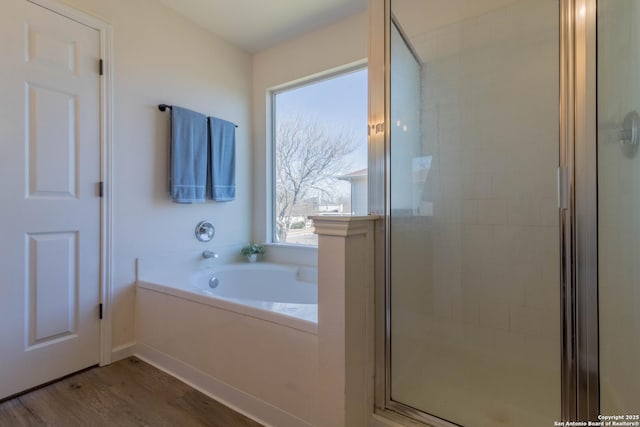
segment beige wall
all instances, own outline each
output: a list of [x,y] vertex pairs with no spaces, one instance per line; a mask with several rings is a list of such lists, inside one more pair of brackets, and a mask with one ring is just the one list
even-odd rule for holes
[[[95,15],[113,26],[113,110],[114,114],[113,151],[113,348],[125,345],[134,340],[135,258],[142,256],[192,250],[201,250],[206,247],[194,239],[193,232],[196,223],[203,219],[213,219],[217,228],[216,238],[205,248],[214,249],[220,246],[246,242],[249,238],[251,201],[250,196],[250,138],[251,56],[207,32],[153,0],[115,0],[106,2],[97,0],[62,0],[77,9]],[[237,133],[237,199],[229,203],[208,203],[200,205],[178,205],[171,202],[167,193],[167,150],[170,113],[160,113],[157,108],[158,103],[175,104],[229,120],[239,125]]]
[[[270,136],[267,131],[269,110],[268,90],[308,77],[359,62],[365,63],[368,53],[368,13],[361,13],[317,31],[312,32],[257,54],[253,55],[253,127],[254,131],[253,160],[253,221],[252,238],[257,241],[271,240],[268,224],[268,217],[270,198],[270,183],[268,177],[270,160],[267,148]],[[315,262],[315,251],[309,253],[314,259],[309,258],[308,263]]]
[[[266,89],[366,59],[368,30],[366,12],[257,54],[253,57],[152,0],[124,1],[60,0],[72,7],[100,18],[113,26],[113,103],[114,121],[113,144],[113,244],[113,311],[113,347],[117,348],[134,341],[135,258],[142,256],[204,249],[193,237],[193,228],[198,221],[207,218],[215,222],[218,232],[210,248],[238,244],[252,239],[262,241],[266,238],[265,206],[267,202],[266,157]],[[158,112],[156,105],[169,102],[232,121],[239,125],[237,133],[237,197],[235,202],[186,206],[171,203],[166,193],[166,157],[169,127],[168,114]],[[304,263],[315,263],[315,250],[289,254]],[[273,257],[288,256],[285,251],[272,253]],[[250,143],[252,125],[255,130],[254,145]]]

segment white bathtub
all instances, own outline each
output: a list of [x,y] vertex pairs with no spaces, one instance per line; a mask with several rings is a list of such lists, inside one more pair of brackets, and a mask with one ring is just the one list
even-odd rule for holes
[[[317,331],[317,274],[314,269],[302,267],[269,263],[242,263],[217,266],[191,273],[180,279],[157,276],[151,280],[143,278],[137,282],[139,287],[150,289],[196,302],[209,305],[314,333]],[[218,280],[216,288],[212,288],[209,281],[214,277]]]
[[[139,262],[136,301],[136,352],[140,357],[188,382],[217,399],[267,425],[297,427],[314,425],[318,362],[316,269],[270,263],[232,264],[197,269],[177,268],[162,262]],[[217,278],[218,285],[212,289],[209,284],[211,277]],[[203,261],[194,259],[194,265],[202,265]]]

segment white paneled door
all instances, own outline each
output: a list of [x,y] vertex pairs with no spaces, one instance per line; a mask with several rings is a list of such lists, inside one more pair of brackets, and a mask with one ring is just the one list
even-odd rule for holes
[[0,15],[0,338],[0,399],[98,363],[99,354],[100,228],[101,205],[99,192],[100,168],[100,87],[99,64],[100,42],[98,31],[24,0],[2,0]]

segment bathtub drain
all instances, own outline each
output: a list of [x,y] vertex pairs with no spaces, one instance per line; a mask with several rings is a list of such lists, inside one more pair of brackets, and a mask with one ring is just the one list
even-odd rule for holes
[[209,285],[212,289],[217,287],[219,283],[219,279],[216,277],[214,276],[209,279]]

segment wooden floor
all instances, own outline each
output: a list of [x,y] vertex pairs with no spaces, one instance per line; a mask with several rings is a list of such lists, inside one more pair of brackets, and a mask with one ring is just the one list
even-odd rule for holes
[[0,403],[0,427],[26,426],[85,427],[103,426],[114,427],[147,426],[187,427],[194,426],[235,427],[256,427],[260,425],[146,363],[132,357],[101,368],[94,368],[7,401]]

